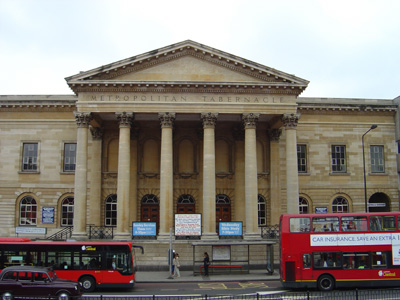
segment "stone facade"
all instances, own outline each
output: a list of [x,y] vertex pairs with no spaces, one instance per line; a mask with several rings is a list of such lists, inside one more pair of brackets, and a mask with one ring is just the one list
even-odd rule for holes
[[[132,221],[157,221],[157,241],[138,241],[146,246],[145,264],[160,263],[151,259],[168,248],[169,230],[174,227],[174,214],[181,212],[200,213],[202,220],[202,240],[217,241],[216,227],[219,221],[238,221],[243,223],[244,240],[261,240],[259,224],[276,225],[281,213],[299,213],[299,198],[309,213],[321,207],[330,212],[338,208],[361,213],[365,210],[363,173],[362,138],[364,145],[368,205],[371,210],[399,210],[396,132],[397,106],[394,100],[307,98],[298,97],[309,83],[305,80],[191,41],[186,41],[65,78],[76,95],[42,96],[0,96],[0,236],[16,236],[16,227],[38,227],[47,229],[46,236],[32,234],[27,236],[42,238],[58,231],[69,222],[73,222],[73,239],[88,239],[88,225],[115,227],[115,239],[131,239]],[[36,144],[36,169],[26,169],[24,147],[28,144]],[[383,150],[383,170],[373,171],[371,164],[371,145]],[[75,170],[65,170],[66,144],[76,144]],[[27,198],[36,202],[35,223],[30,223],[33,215],[20,210]],[[343,152],[340,172],[331,164],[335,146]],[[177,248],[183,250],[189,266],[192,256],[188,242],[176,241]],[[41,218],[45,207],[54,208],[53,222]],[[265,258],[265,249],[260,249],[250,259],[262,262]],[[73,199],[73,213],[67,214],[66,198]],[[299,145],[303,151],[302,170],[298,166]],[[373,123],[379,126],[363,137]]]

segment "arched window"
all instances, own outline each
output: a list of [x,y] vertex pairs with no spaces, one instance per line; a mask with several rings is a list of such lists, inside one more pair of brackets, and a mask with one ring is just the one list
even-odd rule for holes
[[152,194],[147,194],[142,197],[141,204],[141,221],[144,222],[156,222],[157,226],[157,231],[158,233],[159,223],[159,200],[156,195]]
[[74,197],[67,197],[65,198],[64,198],[61,204],[61,226],[73,226],[74,205]]
[[105,226],[116,226],[117,224],[117,196],[116,194],[112,194],[108,196],[105,201]]
[[177,203],[177,213],[184,213],[188,214],[195,213],[195,200],[191,195],[187,194],[182,194],[184,195],[179,196]]
[[299,213],[302,214],[308,214],[309,212],[309,204],[306,198],[302,197],[299,197]]
[[147,195],[143,196],[142,200],[142,204],[157,204],[157,205],[159,204],[159,200],[158,200],[157,196],[156,196],[153,194],[145,194]]
[[20,205],[20,212],[19,225],[24,226],[37,225],[37,205],[36,201],[33,197],[29,196],[26,196],[21,200]]
[[267,203],[265,197],[259,194],[258,197],[258,226],[262,226],[267,225],[267,214],[266,216],[267,210]]
[[216,195],[216,204],[217,204],[224,205],[222,204],[230,205],[230,200],[228,196],[224,194],[220,194]]
[[349,212],[349,205],[347,200],[343,197],[339,196],[334,199],[332,203],[332,212],[335,213],[345,213]]

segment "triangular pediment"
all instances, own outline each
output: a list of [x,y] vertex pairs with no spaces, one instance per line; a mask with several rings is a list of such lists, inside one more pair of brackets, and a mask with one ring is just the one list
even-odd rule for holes
[[204,87],[209,86],[218,86],[226,88],[233,86],[237,89],[244,88],[248,86],[275,89],[275,93],[279,88],[291,90],[290,94],[299,94],[308,86],[308,81],[286,73],[256,63],[210,47],[189,40],[113,63],[66,78],[68,85],[77,93],[83,91],[90,91],[91,88],[102,89],[109,87],[127,89],[134,86],[142,88],[151,86],[155,88],[162,86],[180,86],[184,85],[186,89],[200,84]]

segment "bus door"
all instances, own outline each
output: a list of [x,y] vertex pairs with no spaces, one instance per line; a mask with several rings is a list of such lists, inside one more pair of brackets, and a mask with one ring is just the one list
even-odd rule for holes
[[302,256],[302,261],[303,262],[299,263],[297,270],[296,278],[301,281],[304,280],[308,280],[312,279],[311,259],[311,254],[309,253],[304,253]]

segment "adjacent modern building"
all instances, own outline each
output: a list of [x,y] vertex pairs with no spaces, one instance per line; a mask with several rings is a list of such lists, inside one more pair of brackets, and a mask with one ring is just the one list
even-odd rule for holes
[[[177,214],[198,214],[201,221],[201,240],[208,244],[219,239],[218,224],[222,222],[241,222],[243,231],[242,241],[262,240],[260,227],[277,224],[281,213],[392,211],[399,209],[398,139],[398,99],[344,99],[299,97],[310,82],[306,80],[192,41],[185,41],[67,77],[66,82],[72,90],[72,95],[0,96],[0,236],[24,235],[43,238],[73,225],[72,239],[89,239],[89,227],[113,228],[114,240],[131,239],[133,222],[150,222],[156,224],[156,238],[138,242],[147,245],[148,258],[155,257],[155,251],[165,251]],[[178,246],[190,256],[189,246],[178,240]]]

